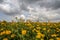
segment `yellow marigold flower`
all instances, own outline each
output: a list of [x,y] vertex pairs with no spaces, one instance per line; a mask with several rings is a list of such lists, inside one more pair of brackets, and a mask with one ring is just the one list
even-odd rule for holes
[[43,28],[43,30],[46,30],[46,28]]
[[36,29],[35,28],[31,31],[34,32]]
[[60,38],[57,38],[57,40],[60,40]]
[[36,33],[39,35],[41,35],[41,33],[39,32]]
[[41,24],[45,26],[46,24],[45,23]]
[[55,24],[54,24],[55,26],[57,25]]
[[38,24],[37,26],[39,26]]
[[4,30],[2,27],[1,30]]
[[3,38],[3,40],[8,40],[8,38]]
[[60,28],[55,28],[58,30]]
[[1,24],[4,25],[2,24],[6,24],[2,22]]
[[49,25],[50,25],[50,23],[46,24]]
[[0,35],[4,35],[5,33],[5,31],[4,31],[0,33]]
[[51,39],[48,40],[55,40],[51,38]]
[[40,27],[36,27],[36,29],[42,29]]
[[57,36],[57,34],[53,34],[50,36],[55,37]]
[[36,32],[40,32],[40,30],[35,30]]
[[50,27],[52,27],[51,25]]
[[36,36],[36,38],[41,38],[41,33],[39,31]]
[[29,29],[33,28],[35,27],[31,25],[29,28],[31,28]]
[[36,38],[40,38],[45,36],[45,35],[39,32],[38,32],[36,36]]
[[60,29],[56,29],[59,31],[60,31]]
[[6,30],[5,33],[7,34],[11,34],[11,31],[10,30]]
[[26,30],[22,30],[22,35],[25,35],[27,31]]
[[46,31],[49,33],[50,31],[50,29]]
[[41,35],[36,35],[36,38],[41,38]]
[[40,36],[44,38],[46,36],[44,34],[40,34],[42,35]]
[[40,39],[43,40],[45,39]]
[[11,38],[13,38],[17,35],[13,34],[12,33]]

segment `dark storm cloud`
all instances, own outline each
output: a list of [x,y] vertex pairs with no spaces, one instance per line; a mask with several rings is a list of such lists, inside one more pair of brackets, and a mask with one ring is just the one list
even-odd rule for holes
[[33,5],[31,4],[36,5],[36,3],[39,7],[40,4],[40,7],[44,7],[53,9],[57,9],[60,8],[60,0],[25,0],[21,1],[25,3],[29,5],[26,6],[31,5]]
[[4,0],[0,0],[0,3],[4,2],[2,1]]
[[27,5],[23,3],[22,4],[21,6],[20,4],[20,9],[23,11],[30,11],[27,9]]
[[43,0],[38,3],[40,6],[40,7],[44,7],[53,9],[57,9],[60,8],[60,0],[45,0],[47,1]]
[[[30,6],[34,5],[32,6],[36,5],[42,7],[44,7],[48,9],[50,8],[55,10],[56,9],[60,8],[60,0],[24,0],[20,1],[24,4],[28,4],[26,6],[30,5]],[[24,2],[25,3],[23,3],[23,2]]]
[[21,3],[20,8],[22,11],[28,11],[30,10],[26,7],[30,6],[28,5],[32,6],[32,3],[34,7],[34,3],[38,2],[39,1],[41,0],[19,0],[19,3]]
[[60,8],[60,1],[55,1],[55,4],[53,4],[54,9],[56,9]]
[[29,4],[34,3],[42,0],[22,0],[26,2],[27,3],[31,3]]

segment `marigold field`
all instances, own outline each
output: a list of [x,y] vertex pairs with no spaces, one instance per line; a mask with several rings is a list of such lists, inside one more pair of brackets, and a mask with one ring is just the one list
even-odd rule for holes
[[33,22],[29,21],[25,22],[16,22],[12,21],[12,22],[1,21],[0,24],[0,40],[60,40],[60,22]]

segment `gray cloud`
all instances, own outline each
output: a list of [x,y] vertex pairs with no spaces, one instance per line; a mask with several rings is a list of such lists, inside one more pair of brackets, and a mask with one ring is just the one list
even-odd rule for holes
[[22,3],[20,6],[20,9],[23,11],[30,11],[27,9],[27,5]]
[[0,0],[0,3],[4,2],[2,1],[4,0]]
[[23,2],[29,5],[38,5],[39,6],[40,4],[40,7],[44,7],[53,9],[57,9],[60,8],[60,0],[23,0]]
[[[15,15],[15,16],[23,14],[23,15],[26,14],[26,12],[31,15],[28,16],[27,14],[27,20],[28,19],[40,20],[44,21],[51,20],[60,20],[60,15],[59,17],[60,13],[60,0],[14,0],[4,1],[4,2],[1,0],[0,3],[1,5],[0,4],[0,11],[1,9],[4,13],[5,12],[6,15],[10,15],[11,16]],[[2,1],[3,2],[2,5],[1,3]],[[25,16],[26,16],[26,15],[25,15]]]
[[15,6],[8,4],[1,4],[0,7],[1,12],[2,11],[7,15],[14,15],[19,13],[19,11]]
[[[2,5],[0,2],[0,11],[4,12],[4,14],[12,16],[11,15],[13,16],[14,15],[20,14],[20,8],[19,10],[18,5],[15,5],[15,4],[11,2],[6,0],[7,1],[3,1]],[[16,2],[16,4],[17,4],[17,3]]]
[[41,1],[38,3],[40,6],[40,7],[44,7],[53,9],[57,9],[60,8],[60,0],[46,0],[44,1],[45,0]]
[[34,3],[42,0],[23,0],[24,2],[28,3],[32,4],[30,3]]

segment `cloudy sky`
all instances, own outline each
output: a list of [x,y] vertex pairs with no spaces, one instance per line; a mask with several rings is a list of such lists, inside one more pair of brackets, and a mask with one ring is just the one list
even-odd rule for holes
[[23,17],[25,19],[29,19],[33,21],[38,21],[36,20],[45,21],[49,21],[47,20],[54,21],[60,21],[60,0],[0,0],[0,20],[5,20],[9,21],[14,20],[15,17],[19,17],[17,18]]

